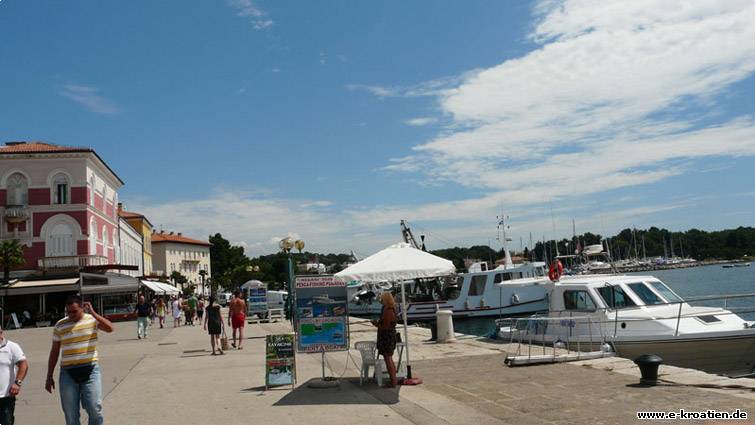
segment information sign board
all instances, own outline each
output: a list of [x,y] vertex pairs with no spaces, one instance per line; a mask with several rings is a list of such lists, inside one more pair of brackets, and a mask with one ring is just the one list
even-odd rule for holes
[[295,284],[296,327],[298,335],[297,342],[297,351],[302,352],[320,352],[349,350],[347,298],[346,284],[333,276],[317,275],[315,276],[297,276]]
[[295,334],[275,334],[266,336],[266,379],[265,377],[266,388],[271,386],[290,385],[294,386],[296,379],[295,354],[294,346]]

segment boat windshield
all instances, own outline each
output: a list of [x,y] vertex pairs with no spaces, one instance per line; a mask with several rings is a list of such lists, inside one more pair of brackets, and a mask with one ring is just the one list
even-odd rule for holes
[[642,301],[646,305],[652,305],[665,304],[666,302],[642,282],[628,284],[628,286]]
[[630,298],[620,286],[609,286],[611,285],[602,287],[596,289],[608,308],[619,309],[636,306],[635,302]]
[[646,282],[651,286],[664,298],[670,303],[675,303],[682,302],[684,301],[662,282],[660,281],[650,281]]

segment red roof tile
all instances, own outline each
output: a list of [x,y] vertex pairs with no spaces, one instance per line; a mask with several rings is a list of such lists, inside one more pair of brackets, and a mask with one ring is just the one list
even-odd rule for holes
[[79,152],[94,152],[93,149],[85,147],[77,147],[56,145],[37,141],[31,141],[29,142],[7,142],[4,146],[0,147],[0,153],[56,153]]
[[162,232],[156,232],[151,235],[151,240],[153,244],[156,243],[169,242],[190,244],[208,246],[212,245],[208,242],[189,238],[179,234],[173,234]]
[[87,147],[78,147],[57,145],[38,141],[19,141],[17,142],[6,142],[4,146],[0,146],[0,154],[13,155],[11,154],[58,153],[92,153],[112,174],[123,186],[124,182],[120,178],[99,156],[94,149]]

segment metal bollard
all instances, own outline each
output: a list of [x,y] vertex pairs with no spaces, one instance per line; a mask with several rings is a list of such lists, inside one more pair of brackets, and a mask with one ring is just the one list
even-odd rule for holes
[[437,322],[438,321],[434,320],[428,323],[431,331],[431,337],[430,341],[437,341],[437,333],[438,335],[437,328]]
[[634,359],[634,363],[637,364],[640,370],[641,374],[640,384],[650,386],[656,385],[658,380],[658,368],[663,363],[663,359],[659,356],[654,354],[645,354]]

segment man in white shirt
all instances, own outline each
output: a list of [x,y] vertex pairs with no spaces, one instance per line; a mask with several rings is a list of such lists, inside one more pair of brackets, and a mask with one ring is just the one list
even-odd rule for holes
[[0,328],[0,424],[5,425],[13,425],[14,421],[14,413],[16,397],[20,392],[22,383],[27,373],[28,367],[28,363],[20,345],[6,339],[2,328]]

